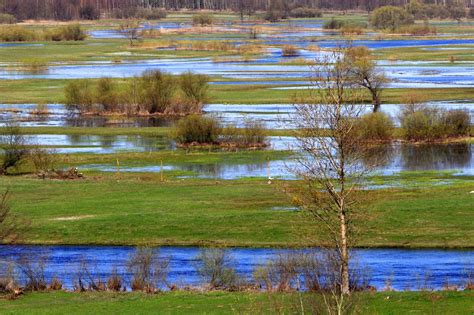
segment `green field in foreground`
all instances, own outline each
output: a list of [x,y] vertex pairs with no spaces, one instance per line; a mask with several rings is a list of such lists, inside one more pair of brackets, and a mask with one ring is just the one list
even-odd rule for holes
[[[159,314],[294,314],[313,313],[324,308],[321,298],[314,295],[251,293],[228,293],[222,292],[200,293],[188,293],[182,292],[148,295],[141,293],[76,293],[55,292],[51,293],[35,293],[27,294],[14,301],[0,300],[0,308],[3,314],[146,314],[154,313]],[[356,308],[360,314],[448,314],[465,315],[474,313],[474,294],[471,290],[462,292],[388,292],[356,294]]]
[[[267,184],[265,178],[227,181],[188,179],[170,179],[162,183],[158,174],[147,173],[137,174],[122,174],[119,180],[111,173],[90,173],[85,180],[61,181],[9,176],[0,178],[0,187],[10,187],[12,194],[11,204],[14,213],[30,219],[31,228],[24,236],[23,242],[39,244],[94,244],[209,245],[240,246],[294,246],[317,245],[319,237],[317,230],[303,213],[284,208],[291,206],[289,199],[282,191],[281,183]],[[361,193],[366,201],[362,204],[367,215],[356,224],[364,224],[358,239],[357,246],[444,247],[474,247],[472,199],[472,177],[455,178],[447,174],[430,174],[399,175],[409,181],[419,180],[420,185],[405,189],[375,190]],[[441,181],[454,181],[451,185],[435,186]]]
[[[236,104],[281,104],[292,103],[295,98],[307,97],[309,94],[309,90],[273,90],[274,85],[258,85],[258,83],[246,85],[210,85],[210,98],[209,103]],[[68,80],[32,79],[26,79],[24,80],[0,80],[0,93],[2,97],[1,103],[10,103],[14,104],[29,103],[65,103],[64,91],[64,87]],[[474,89],[470,88],[435,88],[415,89],[387,89],[383,91],[382,97],[383,103],[400,103],[405,94],[412,92],[426,96],[426,101],[457,100],[470,100],[474,99]],[[371,100],[368,93],[363,100],[370,104]],[[119,84],[123,84],[126,79],[116,79]]]

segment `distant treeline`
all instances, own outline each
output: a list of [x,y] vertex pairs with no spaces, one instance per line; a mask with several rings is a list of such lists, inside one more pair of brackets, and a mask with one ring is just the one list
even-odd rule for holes
[[[391,5],[396,6],[406,6],[410,0],[284,0],[0,0],[0,13],[10,14],[21,20],[28,19],[51,19],[60,20],[83,19],[96,19],[102,17],[133,17],[137,11],[145,9],[155,9],[178,10],[182,9],[235,11],[244,14],[250,14],[256,11],[263,11],[272,10],[276,8],[287,11],[301,7],[334,10],[350,10],[357,9],[370,11],[381,6]],[[463,4],[467,7],[474,6],[474,2],[470,0],[427,0],[423,3],[447,6]]]

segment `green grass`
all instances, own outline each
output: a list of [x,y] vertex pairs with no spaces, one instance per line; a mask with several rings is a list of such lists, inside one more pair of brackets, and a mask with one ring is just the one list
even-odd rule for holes
[[[261,85],[255,84],[246,85],[210,85],[210,103],[235,104],[272,104],[291,103],[297,98],[308,97],[310,94],[309,90],[275,90],[270,88],[277,86]],[[64,87],[68,80],[28,79],[23,80],[0,80],[0,92],[2,96],[2,103],[10,103],[14,104],[29,103],[65,103],[64,91]],[[387,89],[383,91],[382,97],[383,103],[400,103],[404,95],[413,91],[427,96],[427,101],[446,100],[465,100],[474,99],[474,89],[468,88],[433,88],[431,89]],[[367,103],[371,103],[371,99],[368,94],[364,97],[363,101]],[[116,79],[119,84],[124,84],[126,79]]]
[[[253,293],[230,293],[222,292],[200,293],[173,292],[154,295],[150,295],[139,293],[75,293],[54,292],[50,293],[35,293],[27,294],[14,301],[0,300],[0,306],[3,314],[147,314],[152,313],[169,314],[298,314],[303,310],[307,313],[311,313],[314,307],[322,307],[323,303],[320,297],[312,295]],[[357,308],[361,314],[455,314],[461,315],[474,313],[473,292],[464,292],[388,292],[356,294],[357,302]]]
[[[300,212],[272,209],[291,206],[290,200],[283,192],[279,182],[269,186],[264,178],[227,181],[182,179],[173,180],[169,178],[162,184],[159,179],[160,174],[122,174],[118,180],[114,174],[93,173],[87,174],[87,179],[71,181],[42,180],[22,177],[0,177],[0,187],[10,187],[12,194],[12,207],[14,212],[31,220],[32,225],[22,242],[40,244],[94,244],[213,245],[242,246],[260,247],[265,246],[294,246],[317,245],[321,238],[316,227]],[[363,208],[366,214],[359,223],[364,227],[357,239],[357,246],[396,247],[474,247],[472,200],[472,177],[462,177],[451,185],[441,186],[429,185],[439,180],[446,180],[447,174],[436,175],[432,174],[423,180],[427,185],[409,189],[395,189],[363,192]],[[57,220],[62,217],[89,216],[76,220]]]

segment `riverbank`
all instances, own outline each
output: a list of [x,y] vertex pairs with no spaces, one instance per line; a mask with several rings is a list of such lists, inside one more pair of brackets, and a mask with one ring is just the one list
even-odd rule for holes
[[[148,313],[177,314],[181,313],[194,314],[249,314],[273,312],[280,313],[286,313],[301,312],[301,301],[309,314],[314,303],[309,302],[315,299],[322,304],[320,297],[308,294],[277,294],[236,292],[238,293],[218,292],[203,293],[183,292],[172,292],[153,295],[141,293],[120,293],[102,292],[80,293],[51,292],[49,293],[29,293],[14,301],[7,301],[0,298],[0,306],[3,314],[106,314],[137,314]],[[363,314],[405,314],[409,312],[423,314],[472,314],[474,307],[472,303],[474,294],[471,290],[462,292],[396,292],[356,293],[357,303]]]

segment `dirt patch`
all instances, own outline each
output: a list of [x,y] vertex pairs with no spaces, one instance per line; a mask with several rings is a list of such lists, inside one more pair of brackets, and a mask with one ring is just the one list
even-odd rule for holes
[[82,216],[77,216],[59,217],[51,219],[49,220],[54,221],[73,221],[90,218],[97,217],[94,215],[80,215]]

